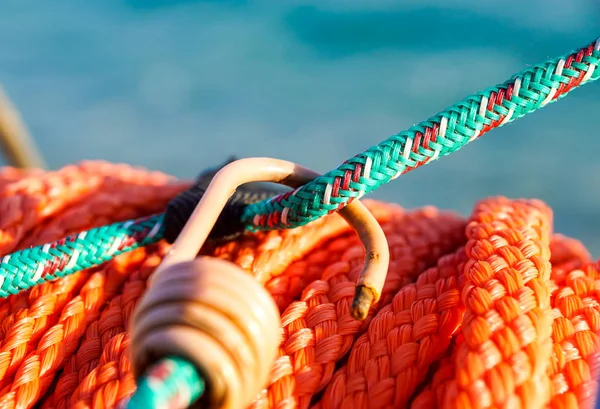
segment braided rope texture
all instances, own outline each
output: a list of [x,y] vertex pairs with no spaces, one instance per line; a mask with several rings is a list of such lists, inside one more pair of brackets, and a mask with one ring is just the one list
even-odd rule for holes
[[[395,205],[364,201],[387,233],[392,258],[383,296],[364,323],[354,322],[349,313],[356,279],[364,263],[364,249],[355,235],[337,213],[297,229],[249,234],[227,243],[212,243],[202,253],[235,262],[250,273],[269,290],[281,311],[283,341],[268,384],[257,396],[250,408],[399,408],[462,407],[592,408],[596,397],[600,344],[600,268],[579,241],[553,233],[550,209],[540,201],[491,198],[479,202],[468,219],[430,207],[409,211]],[[130,358],[129,326],[133,310],[146,289],[147,280],[169,249],[169,244],[163,241],[117,256],[108,262],[0,299],[0,408],[118,408],[136,389]],[[20,191],[20,197],[0,194],[0,207],[14,209],[0,215],[4,253],[54,240],[97,225],[153,215],[187,185],[173,183],[166,176],[120,166],[94,162],[46,173],[19,172],[12,169],[0,170],[0,192]],[[32,216],[22,204],[40,203]],[[93,176],[99,181],[95,188],[83,187]],[[55,204],[55,186],[63,189]],[[115,208],[106,210],[107,196]],[[28,215],[28,222],[18,218],[16,214]],[[73,221],[68,214],[86,217]],[[139,195],[128,193],[135,187]]]
[[[332,213],[406,172],[453,152],[492,129],[517,119],[567,95],[571,90],[599,78],[600,44],[599,40],[560,58],[529,68],[503,84],[480,92],[427,120],[346,161],[342,166],[293,191],[277,195],[277,190],[264,188],[241,190],[233,197],[212,234],[231,239],[239,237],[239,223],[226,221],[227,215],[241,219],[241,224],[251,231],[299,227]],[[0,198],[15,195],[6,208],[6,232],[0,239],[0,250],[12,251],[26,229],[33,228],[45,235],[47,244],[31,248],[31,240],[22,242],[23,249],[0,259],[0,298],[103,263],[120,254],[158,241],[164,236],[172,242],[199,200],[210,178],[216,173],[216,169],[205,172],[192,186],[173,183],[169,187],[179,194],[167,207],[166,214],[125,221],[105,226],[99,220],[111,220],[107,211],[94,221],[80,210],[66,213],[62,224],[79,233],[56,240],[57,227],[45,225],[44,219],[54,214],[56,209],[78,199],[60,196],[69,187],[82,195],[95,191],[95,200],[102,202],[107,208],[122,215],[123,210],[115,208],[113,198],[104,192],[113,188],[125,195],[116,173],[103,179],[89,173],[88,183],[72,177],[61,180],[49,179],[57,184],[50,198],[23,199],[20,194],[26,191],[39,191],[47,187],[40,171],[26,171],[7,169],[0,187],[3,191]],[[95,162],[70,169],[73,176],[103,166],[102,171],[112,172],[110,165]],[[147,195],[144,185],[129,185],[129,195]],[[84,226],[93,226],[90,231],[82,231]],[[167,176],[155,174],[161,181]],[[136,214],[129,209],[130,220]],[[128,171],[122,166],[118,170]]]
[[28,248],[3,257],[0,263],[0,297],[5,297],[44,282],[53,280],[103,263],[122,253],[153,243],[161,239],[164,228],[162,215],[158,215],[114,224],[100,227],[69,236],[49,244]]
[[565,96],[575,88],[600,78],[600,38],[597,41],[561,57],[528,68],[504,83],[477,93],[436,115],[378,144],[348,160],[336,169],[293,191],[246,207],[242,219],[251,231],[279,228],[290,228],[301,226],[340,209],[401,175],[455,151],[489,131],[529,114]]

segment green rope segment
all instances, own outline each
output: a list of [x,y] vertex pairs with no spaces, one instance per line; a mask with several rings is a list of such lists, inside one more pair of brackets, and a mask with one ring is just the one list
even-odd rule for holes
[[140,380],[136,391],[127,403],[127,409],[161,409],[165,408],[176,409],[182,409],[187,408],[201,397],[205,392],[205,382],[193,365],[186,360],[178,357],[169,357],[160,361],[152,367],[147,375]]
[[584,84],[597,80],[600,76],[600,38],[594,43],[565,55],[528,68],[504,83],[477,93],[436,115],[384,141],[347,161],[336,169],[289,193],[248,205],[242,216],[242,221],[250,231],[292,228],[305,225],[323,216],[339,210],[354,200],[360,198],[404,173],[456,151],[490,130],[502,126],[537,110],[548,104],[566,96],[570,91]]
[[118,255],[159,241],[163,236],[164,231],[163,222],[163,214],[151,217],[116,223],[82,232],[45,245],[24,249],[3,257],[0,261],[0,297],[4,298],[44,282],[54,280],[82,270],[97,266],[112,259]]

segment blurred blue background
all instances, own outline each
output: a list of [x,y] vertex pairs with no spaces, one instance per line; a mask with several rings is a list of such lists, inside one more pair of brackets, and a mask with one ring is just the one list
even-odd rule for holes
[[[436,113],[473,92],[501,82],[525,67],[585,45],[600,35],[600,6],[597,0],[439,0],[199,1],[43,1],[3,0],[0,15],[0,80],[22,115],[50,167],[95,158],[146,166],[182,177],[192,177],[205,167],[216,165],[230,154],[272,156],[295,161],[320,171],[328,171],[347,158]],[[600,111],[600,84],[591,84],[535,114],[493,132],[455,154],[405,175],[371,195],[409,207],[431,204],[468,213],[475,202],[488,195],[541,198],[554,207],[557,231],[579,238],[600,257],[600,174],[598,118]]]

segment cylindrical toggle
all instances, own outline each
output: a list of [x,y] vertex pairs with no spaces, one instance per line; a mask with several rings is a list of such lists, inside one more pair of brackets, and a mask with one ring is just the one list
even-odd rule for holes
[[246,272],[234,264],[220,259],[204,257],[191,261],[175,264],[169,267],[153,282],[146,295],[137,307],[132,323],[133,364],[136,377],[142,376],[151,364],[166,356],[180,356],[194,363],[207,382],[207,403],[211,408],[241,409],[250,404],[260,390],[267,383],[273,362],[277,356],[280,339],[280,319],[278,309],[267,291]]

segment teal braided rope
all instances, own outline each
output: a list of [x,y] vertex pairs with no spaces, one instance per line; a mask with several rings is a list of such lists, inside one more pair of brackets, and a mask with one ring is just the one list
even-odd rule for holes
[[425,121],[389,138],[385,141],[350,159],[336,169],[291,192],[247,206],[241,220],[250,231],[292,228],[305,225],[321,217],[339,210],[354,200],[358,199],[403,174],[457,150],[494,128],[502,126],[537,110],[565,96],[572,90],[582,85],[598,79],[600,75],[600,38],[593,43],[563,56],[529,68],[514,76],[506,82],[477,93]]
[[[492,129],[506,124],[565,96],[572,90],[600,78],[600,38],[594,43],[566,55],[529,68],[503,84],[480,92],[427,120],[375,146],[347,161],[336,169],[291,192],[246,207],[240,221],[250,231],[291,228],[303,225],[342,208],[352,201],[365,195],[402,174],[453,152]],[[0,297],[6,297],[45,281],[56,279],[81,270],[99,265],[117,255],[162,239],[164,234],[163,215],[148,218],[118,223],[80,233],[52,243],[16,252],[0,259]]]
[[127,409],[161,409],[165,408],[174,409],[182,409],[187,408],[201,397],[205,391],[205,382],[193,365],[186,360],[178,357],[170,357],[163,359],[153,366],[143,378],[138,382],[137,390],[127,403]]
[[159,241],[163,236],[163,214],[151,217],[112,224],[82,232],[45,245],[29,248],[7,255],[0,260],[0,297],[7,297],[46,281],[50,281],[106,262],[118,255]]

